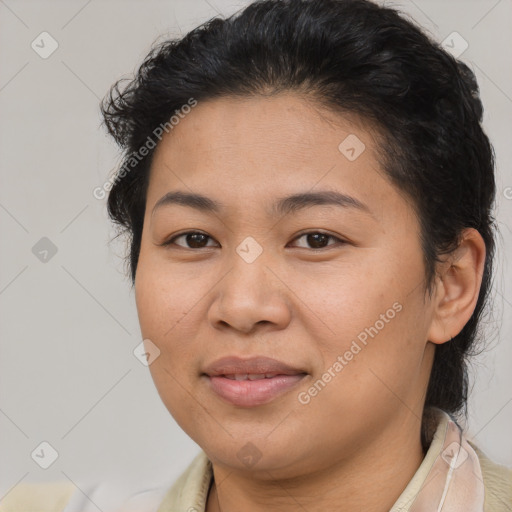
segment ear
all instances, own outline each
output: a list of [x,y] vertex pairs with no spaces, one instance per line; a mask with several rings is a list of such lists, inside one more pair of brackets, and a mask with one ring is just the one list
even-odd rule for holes
[[438,266],[436,280],[436,289],[433,300],[433,315],[427,339],[436,344],[442,344],[459,334],[472,315],[477,302],[481,285],[486,253],[485,243],[479,232],[473,228],[468,228],[463,231],[460,245]]

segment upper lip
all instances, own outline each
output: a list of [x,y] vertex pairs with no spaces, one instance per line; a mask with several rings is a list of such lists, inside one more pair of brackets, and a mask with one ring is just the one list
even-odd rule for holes
[[291,375],[303,374],[307,373],[302,369],[294,367],[281,361],[266,357],[261,356],[248,358],[244,358],[233,356],[220,358],[206,367],[203,372],[210,376],[245,374],[268,374]]

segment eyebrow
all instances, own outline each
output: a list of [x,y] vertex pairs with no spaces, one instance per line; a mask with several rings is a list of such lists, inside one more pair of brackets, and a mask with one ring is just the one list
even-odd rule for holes
[[[272,206],[270,211],[270,215],[275,216],[283,216],[309,207],[321,205],[331,205],[346,208],[352,208],[373,215],[368,206],[357,199],[351,196],[339,192],[327,190],[323,191],[299,193],[278,199]],[[226,209],[226,206],[220,202],[200,194],[181,191],[173,191],[167,193],[157,201],[152,210],[152,215],[163,206],[178,205],[190,207],[206,213],[212,213],[216,214]]]

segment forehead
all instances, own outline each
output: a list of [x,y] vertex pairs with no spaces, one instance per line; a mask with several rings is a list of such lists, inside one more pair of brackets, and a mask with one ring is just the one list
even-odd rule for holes
[[[163,195],[176,190],[216,198],[227,206],[237,203],[240,208],[272,195],[274,200],[298,193],[332,190],[351,198],[356,202],[368,204],[368,200],[375,202],[375,195],[386,196],[392,187],[378,163],[376,132],[355,116],[349,117],[334,113],[309,100],[293,94],[281,94],[270,97],[224,98],[201,102],[162,138],[155,151],[152,164],[146,205],[152,211],[158,201],[163,200]],[[267,214],[274,207],[267,203]]]
[[377,149],[373,141],[378,130],[355,114],[340,114],[326,108],[311,98],[290,93],[281,93],[271,96],[237,97],[224,97],[200,102],[187,114],[174,119],[179,123],[162,137],[166,142],[157,148],[157,153],[161,153],[162,149],[169,148],[186,152],[195,148],[194,154],[188,155],[191,160],[195,156],[202,158],[216,152],[254,149],[262,153],[263,158],[275,150],[290,158],[314,160],[331,144],[332,156],[340,157],[338,146],[347,136],[352,135],[365,140],[366,146],[366,156]]

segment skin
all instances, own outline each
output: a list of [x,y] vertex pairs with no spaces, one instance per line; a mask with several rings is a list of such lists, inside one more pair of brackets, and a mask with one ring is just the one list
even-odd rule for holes
[[[424,268],[417,219],[409,199],[388,180],[378,163],[378,135],[360,119],[331,113],[297,94],[283,93],[271,97],[225,98],[199,103],[157,146],[152,164],[135,286],[136,303],[142,334],[159,348],[161,354],[149,367],[161,399],[180,426],[203,449],[213,464],[214,480],[207,502],[207,512],[326,510],[388,512],[425,457],[420,442],[420,420],[435,347],[456,335],[470,318],[477,301],[486,249],[478,231],[466,229],[460,248],[440,262],[432,299],[425,295]],[[268,404],[247,408],[231,405],[212,392],[201,373],[206,365],[225,355],[272,357],[307,371],[308,375],[294,388]],[[314,206],[277,218],[266,212],[273,201],[292,193],[333,190],[353,196],[368,206],[371,213],[348,207]],[[307,405],[300,402],[297,394],[308,390],[366,328],[372,326],[397,302],[403,307]],[[226,210],[214,215],[181,205],[169,205],[152,212],[154,205],[165,193],[177,190],[200,193],[226,204]],[[355,134],[367,147],[355,161],[349,161],[337,147],[350,134]],[[248,235],[262,246],[263,253],[249,264],[235,250]],[[260,459],[249,467],[237,455],[249,441],[257,448]],[[208,236],[194,246],[185,236],[175,240],[175,245],[161,246],[164,241],[188,231],[200,231]],[[303,231],[337,236],[316,247]]]

